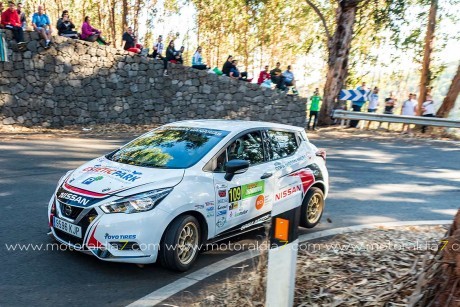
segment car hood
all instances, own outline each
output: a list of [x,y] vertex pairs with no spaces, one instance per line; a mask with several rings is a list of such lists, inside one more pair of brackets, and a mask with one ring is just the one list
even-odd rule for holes
[[82,190],[99,194],[124,196],[123,195],[131,194],[127,191],[136,188],[144,189],[140,188],[145,185],[145,190],[155,189],[153,188],[171,187],[177,185],[182,180],[184,173],[184,169],[169,169],[151,168],[129,165],[111,161],[104,157],[100,157],[85,164],[76,169],[67,179],[64,185],[76,188],[74,191]]

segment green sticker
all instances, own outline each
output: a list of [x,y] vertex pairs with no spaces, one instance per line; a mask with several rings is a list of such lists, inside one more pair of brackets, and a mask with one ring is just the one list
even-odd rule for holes
[[264,193],[264,183],[266,183],[262,180],[263,181],[260,181],[244,185],[240,186],[242,187],[242,199],[244,199],[256,196]]

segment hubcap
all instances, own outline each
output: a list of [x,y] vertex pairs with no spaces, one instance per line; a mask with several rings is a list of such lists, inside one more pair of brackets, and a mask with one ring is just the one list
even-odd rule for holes
[[307,221],[312,224],[317,222],[319,219],[321,215],[323,208],[323,204],[321,196],[317,194],[314,194],[311,198],[308,204],[307,209]]
[[190,222],[183,227],[180,233],[177,248],[179,261],[183,264],[187,264],[191,262],[197,252],[198,242],[198,231],[197,227],[194,223]]

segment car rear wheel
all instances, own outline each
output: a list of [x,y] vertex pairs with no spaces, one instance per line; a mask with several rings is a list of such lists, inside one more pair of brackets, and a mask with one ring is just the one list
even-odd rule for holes
[[168,226],[161,244],[159,254],[161,264],[166,268],[179,271],[187,271],[192,266],[196,259],[199,251],[199,245],[201,241],[201,232],[199,223],[196,218],[190,215],[184,215],[177,218]]
[[324,194],[321,189],[315,187],[311,187],[308,191],[303,201],[301,211],[301,218],[300,225],[307,228],[312,228],[316,226],[319,222],[323,213],[325,203],[324,198]]

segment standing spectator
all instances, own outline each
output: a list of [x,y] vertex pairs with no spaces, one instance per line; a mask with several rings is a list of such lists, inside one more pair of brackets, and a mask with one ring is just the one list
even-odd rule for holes
[[[394,97],[393,92],[390,92],[390,93],[389,97],[385,99],[384,115],[385,114],[393,114],[396,101],[396,100]],[[388,129],[387,127],[388,131],[390,127],[390,123],[388,121]],[[380,129],[382,122],[380,122],[378,128]]]
[[207,68],[207,67],[203,61],[202,56],[201,54],[202,50],[201,46],[198,46],[198,47],[192,58],[192,68],[194,68],[200,70],[206,70]]
[[[370,95],[368,108],[368,112],[371,113],[376,113],[377,109],[379,104],[378,101],[379,96],[378,95],[379,90],[378,87],[374,87],[373,93]],[[366,129],[369,129],[371,121],[368,121],[367,124]]]
[[271,76],[269,71],[269,67],[267,64],[265,67],[265,70],[261,71],[259,75],[258,82],[256,82],[260,85],[267,80],[270,80]]
[[74,31],[75,26],[72,22],[69,17],[69,14],[67,10],[64,10],[61,16],[62,17],[58,19],[57,24],[56,26],[58,31],[58,35],[70,38],[77,39],[79,38],[78,32]]
[[137,40],[135,35],[134,35],[132,27],[128,27],[126,32],[122,34],[122,40],[124,43],[123,49],[127,51],[139,54],[141,51],[141,49],[136,46]]
[[14,39],[16,40],[19,50],[23,50],[27,47],[24,41],[24,36],[21,22],[13,1],[9,1],[8,4],[9,8],[1,14],[1,24],[7,29],[12,31]]
[[164,49],[164,45],[162,41],[162,35],[159,35],[159,36],[156,43],[154,43],[153,47],[153,51],[151,57],[155,59],[159,58],[160,59],[164,59],[164,57],[162,55]]
[[[363,106],[366,102],[366,98],[363,96],[360,100],[352,102],[352,107],[353,111],[357,112],[361,112],[362,105]],[[362,85],[357,87],[357,90],[363,91],[367,91],[366,82],[362,82]],[[356,128],[359,122],[358,120],[351,120],[350,123],[350,127],[355,128]]]
[[319,94],[319,90],[320,89],[316,88],[314,93],[312,97],[311,95],[310,101],[311,99],[310,111],[309,118],[307,126],[307,129],[310,130],[310,124],[313,117],[314,117],[313,124],[313,130],[318,130],[316,129],[318,118],[318,114],[320,110],[320,106],[322,98]]
[[[415,116],[416,112],[417,103],[416,98],[416,94],[411,93],[408,100],[404,101],[401,110],[401,115],[408,116]],[[403,124],[402,131],[403,134],[411,133],[411,128],[410,124]]]
[[280,68],[280,62],[278,62],[277,61],[276,66],[273,70],[270,71],[271,80],[275,85],[276,83],[276,88],[283,90],[285,89],[284,82],[284,78],[282,74],[282,72]]
[[232,60],[233,62],[233,58],[232,55],[229,55],[226,62],[224,64],[222,70],[223,75],[230,76],[230,71],[233,67]]
[[82,25],[81,30],[81,39],[91,42],[97,42],[103,45],[109,45],[110,43],[111,42],[106,42],[104,38],[101,36],[102,32],[101,31],[97,29],[92,27],[90,23],[90,17],[86,16]]
[[44,48],[47,49],[50,47],[51,41],[52,30],[50,26],[50,20],[48,16],[44,13],[44,10],[42,5],[38,5],[38,12],[34,13],[32,17],[32,25],[34,30],[39,33],[41,37],[45,40],[45,44]]
[[27,27],[27,24],[25,12],[22,10],[23,6],[21,2],[17,3],[17,11],[20,18],[20,21],[22,25],[23,30],[25,31]]
[[[425,117],[435,117],[435,115],[434,102],[431,95],[427,95],[427,99],[422,105],[422,116]],[[422,133],[425,133],[426,131],[427,126],[422,126]]]
[[295,80],[294,75],[291,69],[291,65],[289,65],[288,67],[287,65],[287,70],[282,74],[285,79],[285,83],[284,85],[288,87],[291,86],[292,88],[292,93],[293,91],[294,95],[298,95],[298,92],[295,87]]

